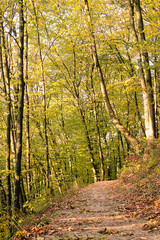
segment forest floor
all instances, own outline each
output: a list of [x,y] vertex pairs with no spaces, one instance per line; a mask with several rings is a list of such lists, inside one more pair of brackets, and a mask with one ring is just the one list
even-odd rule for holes
[[[27,230],[28,235],[25,239],[49,240],[58,239],[64,239],[87,240],[91,239],[120,240],[160,240],[160,218],[159,209],[154,209],[147,214],[144,214],[147,208],[143,212],[143,204],[138,204],[135,209],[135,198],[132,203],[132,197],[128,198],[127,194],[121,190],[121,183],[119,179],[114,181],[105,181],[92,184],[77,191],[69,197],[57,202],[53,204],[53,207],[49,209],[39,217],[39,224],[31,227]],[[154,213],[154,217],[151,217],[152,213]],[[144,198],[142,202],[146,202]],[[37,221],[36,217],[34,221]]]

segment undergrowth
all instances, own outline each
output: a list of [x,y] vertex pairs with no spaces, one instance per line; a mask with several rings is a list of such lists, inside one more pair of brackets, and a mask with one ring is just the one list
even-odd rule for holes
[[[147,228],[145,229],[154,230],[159,228],[156,226],[160,226],[160,143],[156,142],[151,142],[147,148],[142,156],[132,156],[126,159],[126,163],[124,168],[121,174],[120,181],[117,191],[119,191],[119,195],[121,196],[121,201],[123,201],[123,208],[117,210],[123,212],[129,216],[139,218],[144,217],[148,220],[149,224],[145,226]],[[49,224],[51,215],[56,214],[55,210],[61,200],[72,195],[77,189],[74,185],[65,195],[57,198],[48,198],[43,201],[40,199],[36,202],[32,203],[32,208],[37,210],[33,213],[31,213],[26,216],[21,218],[22,219],[21,226],[26,229],[23,231],[17,232],[13,239],[29,239],[24,237],[28,235],[28,232],[36,234],[44,234],[47,228],[47,224]],[[93,238],[85,238],[88,239],[95,239]],[[35,226],[32,229],[31,226]]]
[[55,211],[55,210],[64,199],[70,197],[76,191],[83,186],[81,186],[80,182],[79,185],[74,183],[69,189],[62,194],[57,194],[53,196],[52,194],[46,193],[45,193],[29,202],[26,202],[24,207],[26,208],[26,212],[25,213],[21,212],[20,211],[18,217],[17,215],[17,220],[14,225],[14,229],[15,229],[13,237],[9,239],[15,240],[28,239],[30,239],[29,234],[28,235],[29,231],[32,235],[32,232],[39,234],[43,234],[45,224],[46,226],[50,223],[50,219],[53,214],[55,215],[59,213]]
[[127,158],[127,162],[124,168],[120,178],[121,182],[121,193],[123,200],[125,204],[125,210],[138,217],[143,216],[149,219],[154,219],[160,222],[160,143],[156,141],[150,143],[141,157],[135,157]]

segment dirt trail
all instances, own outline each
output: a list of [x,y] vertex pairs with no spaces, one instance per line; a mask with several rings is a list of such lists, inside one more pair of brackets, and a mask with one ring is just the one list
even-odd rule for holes
[[145,225],[146,221],[145,219],[138,219],[125,215],[118,210],[122,207],[123,209],[123,203],[121,199],[116,196],[115,190],[113,191],[114,187],[118,184],[118,181],[106,181],[102,182],[98,182],[90,185],[80,190],[70,198],[62,201],[60,205],[56,207],[56,209],[50,219],[50,222],[48,226],[48,231],[46,225],[46,234],[35,238],[40,240],[61,239],[66,239],[70,237],[70,239],[95,239],[118,240],[160,240],[160,231],[151,231],[143,230],[143,226]]

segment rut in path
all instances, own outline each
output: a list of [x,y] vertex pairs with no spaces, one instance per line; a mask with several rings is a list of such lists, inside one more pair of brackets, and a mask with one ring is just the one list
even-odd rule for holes
[[149,231],[143,230],[143,226],[147,223],[145,219],[136,219],[123,214],[118,210],[123,207],[123,203],[121,199],[117,197],[114,188],[119,182],[117,181],[110,181],[98,182],[90,185],[80,190],[75,194],[68,199],[64,200],[55,210],[50,218],[50,222],[48,226],[48,230],[45,235],[41,235],[38,237],[33,239],[45,240],[56,239],[68,239],[66,238],[75,239],[95,239],[118,240],[160,240],[160,231]]

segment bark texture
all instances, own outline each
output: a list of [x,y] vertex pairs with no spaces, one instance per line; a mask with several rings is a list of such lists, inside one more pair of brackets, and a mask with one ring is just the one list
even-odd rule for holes
[[23,64],[24,48],[24,24],[23,5],[23,0],[19,0],[18,4],[19,4],[19,50],[19,97],[18,106],[17,125],[17,133],[16,150],[16,154],[15,173],[15,191],[14,202],[14,206],[16,209],[20,209],[20,197],[19,199],[20,193],[20,182],[21,170],[22,150],[22,145],[23,125],[23,119],[24,99],[24,91],[25,87],[23,70],[24,68]]

